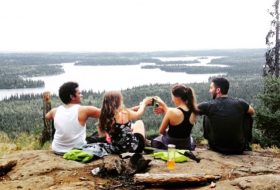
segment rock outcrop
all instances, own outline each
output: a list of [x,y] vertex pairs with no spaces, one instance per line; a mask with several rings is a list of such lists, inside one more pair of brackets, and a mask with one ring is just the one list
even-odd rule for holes
[[[91,170],[98,167],[106,161],[110,161],[115,156],[109,156],[85,164],[74,161],[65,160],[60,156],[54,155],[51,151],[45,150],[38,150],[34,151],[20,151],[10,154],[4,155],[0,160],[0,165],[11,162],[16,163],[6,174],[0,177],[0,189],[41,189],[108,189],[132,189],[136,186],[128,186],[123,184],[115,179],[108,178],[104,178],[92,175]],[[144,156],[151,159],[149,173],[154,174],[170,174],[174,175],[179,174],[204,175],[217,175],[221,176],[219,180],[213,182],[211,185],[214,189],[221,190],[237,190],[246,189],[263,190],[280,189],[280,154],[268,152],[246,152],[242,155],[224,155],[204,149],[198,149],[193,152],[201,158],[200,164],[192,160],[187,162],[176,164],[175,169],[171,171],[166,168],[164,161],[154,159],[148,156]],[[196,187],[195,188],[205,190],[210,188],[210,182]],[[194,188],[185,186],[185,188]]]

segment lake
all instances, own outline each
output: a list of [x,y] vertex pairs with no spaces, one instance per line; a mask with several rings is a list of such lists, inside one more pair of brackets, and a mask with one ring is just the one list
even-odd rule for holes
[[[77,66],[72,63],[62,63],[65,72],[63,74],[48,76],[35,77],[29,78],[35,80],[43,80],[45,83],[45,87],[41,88],[25,89],[4,89],[0,90],[0,100],[6,97],[10,97],[12,95],[26,94],[35,93],[33,94],[41,93],[47,90],[54,94],[57,94],[59,88],[64,82],[71,81],[75,81],[79,83],[80,90],[92,90],[95,92],[106,90],[118,90],[130,88],[143,85],[156,84],[188,83],[199,82],[197,83],[208,82],[209,77],[223,74],[225,73],[205,74],[190,74],[178,72],[166,72],[159,69],[142,69],[141,66],[155,63],[142,63],[138,65],[125,65],[103,66]],[[225,67],[228,65],[216,65],[210,64],[211,60],[221,58],[221,57],[208,56],[203,58],[195,57],[174,57],[170,58],[166,57],[157,58],[163,61],[192,60],[197,59],[200,63],[189,64],[186,66],[208,66]]]

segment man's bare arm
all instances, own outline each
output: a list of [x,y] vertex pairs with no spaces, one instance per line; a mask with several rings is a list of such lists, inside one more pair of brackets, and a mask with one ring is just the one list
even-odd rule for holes
[[79,110],[79,114],[78,119],[81,125],[84,126],[87,121],[87,120],[89,117],[98,118],[100,117],[100,109],[93,106],[81,106]]
[[54,116],[56,112],[56,108],[54,108],[50,110],[45,116],[46,119],[50,120],[54,119]]
[[100,116],[101,110],[99,108],[92,106],[84,106],[83,112],[84,111],[86,113],[87,117],[86,119],[89,117],[99,118]]

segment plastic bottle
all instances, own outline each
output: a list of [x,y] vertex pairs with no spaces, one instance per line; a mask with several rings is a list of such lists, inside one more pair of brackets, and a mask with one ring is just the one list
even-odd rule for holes
[[175,151],[176,153],[175,145],[173,144],[169,144],[168,147],[168,157],[167,164],[167,168],[171,170],[174,169],[175,165]]

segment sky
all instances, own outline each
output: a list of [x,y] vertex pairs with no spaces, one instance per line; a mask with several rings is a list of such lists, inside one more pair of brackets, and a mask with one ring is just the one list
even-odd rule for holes
[[57,52],[67,52],[140,51],[192,50],[207,49],[264,48],[265,48],[265,37],[269,29],[271,18],[267,11],[275,0],[0,0],[0,52],[42,52],[46,51]]

